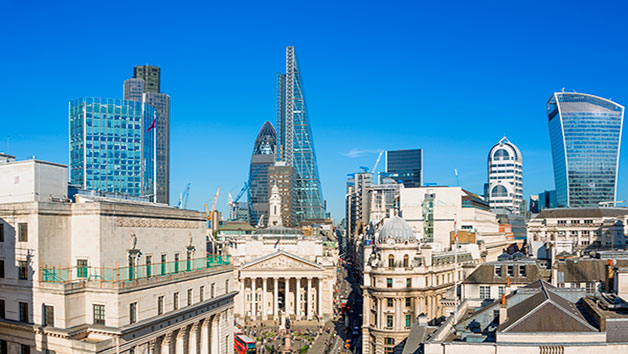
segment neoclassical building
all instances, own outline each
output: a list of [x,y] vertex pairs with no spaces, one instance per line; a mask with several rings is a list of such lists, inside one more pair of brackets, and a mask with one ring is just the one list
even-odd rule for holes
[[317,236],[305,236],[301,230],[277,226],[255,231],[253,235],[229,237],[227,250],[235,267],[236,286],[239,292],[235,299],[235,316],[245,325],[247,319],[269,326],[277,326],[285,324],[285,319],[289,318],[294,323],[321,323],[330,318],[333,313],[333,288],[336,281],[337,249]]
[[[457,252],[433,252],[432,246],[419,243],[410,225],[403,219],[396,215],[385,222],[374,238],[374,242],[364,247],[364,277],[362,289],[363,297],[362,353],[369,354],[395,353],[402,346],[402,342],[407,338],[411,327],[420,315],[425,315],[430,320],[448,315],[442,300],[453,297],[452,292],[455,281],[464,279],[464,272],[479,262],[479,250],[461,249]],[[454,259],[458,259],[457,276]]]
[[150,203],[79,195],[74,202],[68,199],[67,170],[66,166],[36,160],[0,163],[0,230],[0,353],[98,353],[105,354],[122,353],[201,354],[233,352],[234,310],[234,297],[237,291],[233,281],[233,269],[227,256],[206,255],[206,217],[202,213]]

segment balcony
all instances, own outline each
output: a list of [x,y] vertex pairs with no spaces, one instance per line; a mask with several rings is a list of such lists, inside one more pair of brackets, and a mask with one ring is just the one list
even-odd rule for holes
[[159,283],[159,282],[200,276],[218,271],[226,270],[231,268],[230,256],[208,255],[206,257],[177,261],[121,267],[112,267],[75,266],[67,267],[39,267],[39,288],[51,288],[67,290],[86,288],[100,288],[117,289],[137,287]]

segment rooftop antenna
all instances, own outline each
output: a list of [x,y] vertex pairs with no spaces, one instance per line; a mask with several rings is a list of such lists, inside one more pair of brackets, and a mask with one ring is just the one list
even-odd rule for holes
[[458,187],[460,186],[459,181],[458,172],[457,168],[454,169],[456,180],[456,186]]

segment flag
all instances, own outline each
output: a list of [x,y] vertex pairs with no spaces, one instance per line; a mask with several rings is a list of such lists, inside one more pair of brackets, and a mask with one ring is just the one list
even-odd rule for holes
[[155,118],[147,130],[146,133],[150,132],[150,130],[154,129],[156,126],[156,118]]

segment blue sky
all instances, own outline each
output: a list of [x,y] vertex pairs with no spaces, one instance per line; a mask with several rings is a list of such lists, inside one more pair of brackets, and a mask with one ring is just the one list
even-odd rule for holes
[[[524,196],[554,187],[545,105],[552,92],[564,89],[595,94],[628,105],[628,64],[626,6],[623,2],[455,2],[383,1],[249,2],[216,2],[192,3],[181,1],[134,3],[118,2],[36,3],[10,0],[0,0],[0,81],[0,151],[6,151],[5,136],[10,136],[10,152],[22,160],[31,156],[60,163],[68,163],[68,100],[83,96],[121,97],[123,81],[132,76],[133,65],[153,64],[162,67],[162,91],[171,95],[171,200],[174,204],[187,183],[192,183],[188,207],[201,210],[203,202],[211,202],[217,186],[223,189],[217,207],[226,210],[227,191],[236,194],[246,179],[254,140],[264,122],[275,120],[275,74],[285,70],[285,45],[295,46],[303,77],[324,194],[335,219],[343,218],[346,174],[375,163],[378,149],[424,148],[424,182],[455,185],[454,168],[458,168],[461,186],[480,194],[486,178],[487,151],[504,135],[520,147],[524,160]],[[628,154],[621,154],[618,199],[628,199],[628,186],[625,182]]]

